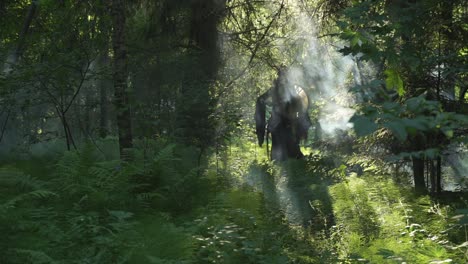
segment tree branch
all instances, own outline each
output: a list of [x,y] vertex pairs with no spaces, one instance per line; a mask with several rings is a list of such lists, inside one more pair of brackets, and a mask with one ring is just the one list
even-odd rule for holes
[[284,0],[282,0],[282,1],[278,10],[275,14],[270,22],[265,29],[265,30],[260,38],[257,42],[252,52],[248,62],[247,64],[239,74],[238,74],[225,85],[223,90],[219,93],[218,97],[222,96],[237,80],[243,76],[250,67],[260,47],[262,41],[264,40],[272,26],[275,21],[280,17],[281,13],[284,8]]
[[8,109],[7,111],[7,115],[4,123],[1,130],[0,139],[0,141],[1,143],[4,136],[6,130],[7,124],[8,123],[11,112],[11,109]]

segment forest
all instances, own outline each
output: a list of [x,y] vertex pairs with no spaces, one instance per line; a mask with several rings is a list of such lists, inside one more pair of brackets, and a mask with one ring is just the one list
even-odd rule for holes
[[468,263],[468,3],[462,0],[111,0],[0,0],[0,264],[113,263],[229,263],[279,264],[286,263]]

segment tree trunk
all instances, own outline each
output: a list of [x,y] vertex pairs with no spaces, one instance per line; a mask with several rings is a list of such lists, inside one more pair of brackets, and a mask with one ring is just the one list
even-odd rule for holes
[[32,21],[35,15],[37,8],[37,0],[33,0],[30,6],[21,31],[19,37],[18,45],[16,47],[15,53],[13,57],[13,63],[16,63],[17,61],[21,56],[24,49],[25,42],[25,38],[29,30]]
[[431,193],[435,193],[436,191],[436,169],[435,162],[434,160],[430,160],[429,162],[429,166],[430,184],[430,189]]
[[4,123],[3,124],[0,130],[0,143],[1,143],[5,134],[6,128],[10,117],[11,111],[11,109],[8,109],[7,112]]
[[218,35],[217,26],[219,22],[221,14],[220,13],[223,9],[225,5],[220,5],[222,1],[210,0],[193,0],[191,6],[191,17],[190,40],[192,44],[198,46],[202,54],[200,58],[202,62],[200,66],[202,71],[202,77],[210,81],[216,76],[220,59],[220,51],[217,43]]
[[413,158],[412,163],[413,161],[413,170],[414,182],[415,190],[416,192],[421,194],[426,192],[426,189],[424,175],[424,159],[418,158]]
[[216,78],[220,61],[220,52],[218,44],[218,34],[217,27],[224,9],[224,2],[215,0],[192,0],[190,3],[190,9],[191,15],[190,22],[189,43],[191,48],[190,53],[192,64],[185,70],[177,106],[176,123],[178,127],[178,136],[189,144],[194,144],[202,148],[213,145],[214,141],[212,136],[214,133],[213,123],[211,117],[214,110],[215,103],[213,97],[210,92]]
[[[451,40],[458,39],[454,36],[453,25],[453,13],[454,5],[453,1],[441,1],[440,3],[442,6],[442,13],[441,15],[443,26],[440,32],[445,36],[446,40],[443,46],[443,61],[445,68],[450,69],[455,66],[450,64],[455,60],[447,59],[444,58],[449,58],[457,53],[454,43],[456,42]],[[448,71],[444,79],[444,89],[453,100],[455,100],[455,88],[456,82],[455,75],[452,71]]]
[[[22,27],[20,33],[19,31],[19,36],[17,44],[14,50],[12,50],[3,65],[3,68],[0,67],[0,69],[3,73],[10,74],[13,67],[17,64],[19,59],[23,53],[26,41],[26,37],[29,31],[30,26],[37,11],[37,0],[33,0],[30,6]],[[11,117],[11,113],[14,111],[19,111],[19,113],[25,112],[15,109],[11,109],[15,107],[13,106],[7,110],[7,115],[5,121],[2,125],[0,133],[0,142],[2,141],[4,136],[6,132],[7,124]],[[6,13],[4,1],[0,1],[0,18],[5,11]]]
[[[83,120],[84,118],[83,131],[82,129],[83,134],[83,138],[85,139],[92,136],[91,135],[93,130],[93,118],[92,114],[94,106],[93,107],[94,103],[93,96],[91,93],[92,91],[87,90],[89,91],[85,91],[85,96],[84,105],[83,107],[85,108],[84,115]],[[90,88],[93,85],[89,85]]]
[[119,142],[120,158],[127,161],[130,158],[125,154],[125,150],[132,148],[132,132],[129,95],[127,89],[127,79],[128,75],[127,68],[127,55],[125,39],[125,24],[126,20],[125,11],[125,0],[112,0],[111,10],[112,16],[113,28],[112,41],[113,39],[114,61],[114,102],[117,114],[117,122]]
[[105,138],[107,136],[108,132],[108,113],[107,92],[107,80],[102,80],[104,81],[100,81],[99,87],[100,103],[100,107],[99,128],[99,134],[101,138]]
[[437,193],[441,193],[442,189],[442,178],[441,180],[442,173],[441,169],[442,163],[441,165],[442,160],[440,155],[437,159],[436,174],[435,172],[436,177],[435,186],[435,192]]

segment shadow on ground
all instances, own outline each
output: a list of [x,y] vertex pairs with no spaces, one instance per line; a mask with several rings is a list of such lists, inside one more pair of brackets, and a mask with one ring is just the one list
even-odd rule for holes
[[282,212],[289,223],[293,225],[309,227],[316,231],[330,227],[333,223],[333,217],[332,204],[328,189],[329,186],[333,183],[332,179],[325,170],[317,170],[317,167],[311,159],[307,158],[302,160],[290,160],[283,162],[274,164],[270,163],[261,163],[254,161],[249,168],[249,172],[246,176],[246,183],[250,186],[263,193],[267,207],[272,210],[278,210]]

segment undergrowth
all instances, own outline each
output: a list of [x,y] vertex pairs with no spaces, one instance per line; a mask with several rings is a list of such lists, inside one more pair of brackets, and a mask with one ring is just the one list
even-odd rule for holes
[[466,263],[467,259],[466,244],[457,244],[456,236],[460,239],[459,229],[463,224],[452,217],[456,212],[453,206],[444,205],[432,200],[427,196],[415,196],[409,188],[396,184],[392,179],[370,175],[359,177],[354,175],[349,177],[344,181],[331,187],[330,191],[333,201],[333,208],[336,224],[331,230],[331,238],[334,242],[334,250],[342,262],[393,263]]
[[468,221],[467,204],[462,201],[448,205],[425,196],[414,196],[408,188],[394,182],[389,175],[382,176],[368,169],[362,177],[352,173],[345,160],[313,149],[304,160],[281,163],[270,162],[253,144],[236,142],[223,153],[202,153],[195,147],[180,145],[161,140],[142,139],[136,142],[132,161],[127,163],[109,158],[113,156],[88,144],[75,151],[66,152],[56,159],[40,157],[3,161],[0,166],[0,263],[305,263],[465,263],[468,259],[466,225]]

